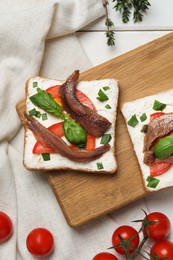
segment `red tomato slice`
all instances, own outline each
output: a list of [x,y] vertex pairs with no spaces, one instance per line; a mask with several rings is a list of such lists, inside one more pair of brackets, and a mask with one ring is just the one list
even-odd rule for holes
[[53,98],[59,98],[60,96],[60,85],[57,85],[55,86],[50,87],[44,91],[47,92],[51,94]]
[[150,115],[150,121],[151,121],[156,118],[166,113],[162,112],[157,112]]
[[150,166],[150,176],[151,176],[153,177],[158,176],[164,173],[170,168],[172,164],[167,162],[157,162],[159,163],[155,163]]
[[[44,147],[41,143],[37,141],[34,146],[33,149],[32,153],[35,154],[49,153],[53,153],[53,152],[50,148],[46,147]],[[63,123],[62,122],[54,124],[47,128],[51,131],[54,132],[57,136],[62,137],[64,134],[63,127]]]
[[96,142],[96,138],[93,136],[89,134],[87,134],[87,137],[86,148],[84,149],[89,150],[93,150],[95,147]]

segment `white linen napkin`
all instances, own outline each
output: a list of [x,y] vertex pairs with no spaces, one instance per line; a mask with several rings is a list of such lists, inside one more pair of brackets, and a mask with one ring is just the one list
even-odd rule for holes
[[[35,75],[44,75],[55,78],[64,79],[75,69],[80,69],[81,72],[92,66],[83,51],[74,32],[88,24],[104,14],[104,9],[101,1],[94,0],[90,1],[86,0],[54,0],[50,1],[42,0],[0,0],[0,7],[0,107],[0,156],[1,160],[0,167],[0,210],[6,212],[12,219],[14,226],[14,233],[10,240],[0,246],[0,259],[5,260],[9,260],[20,259],[25,260],[36,259],[27,251],[25,243],[28,233],[34,228],[41,226],[50,230],[55,238],[55,249],[52,255],[45,259],[58,260],[91,260],[94,255],[100,251],[105,251],[110,245],[112,230],[112,226],[120,222],[114,214],[110,215],[76,230],[68,226],[55,197],[51,189],[48,184],[44,175],[37,173],[28,173],[22,164],[23,140],[23,130],[19,119],[15,109],[17,102],[23,98],[25,94],[25,80]],[[136,204],[132,210],[131,208],[132,215],[136,215]],[[124,211],[122,215],[126,216]]]

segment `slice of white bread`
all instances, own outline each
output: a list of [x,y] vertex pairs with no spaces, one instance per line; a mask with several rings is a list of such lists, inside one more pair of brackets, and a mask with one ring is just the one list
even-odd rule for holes
[[[173,166],[166,172],[161,175],[153,177],[157,179],[158,179],[158,185],[154,188],[149,187],[149,181],[147,181],[148,176],[150,176],[150,167],[143,163],[143,156],[144,158],[143,148],[144,138],[145,134],[141,132],[141,129],[143,125],[147,125],[149,123],[150,119],[150,115],[159,111],[154,110],[153,107],[154,101],[156,100],[167,105],[163,111],[165,113],[173,112],[173,90],[168,90],[151,96],[147,96],[143,98],[122,104],[121,109],[121,110],[126,121],[127,127],[131,140],[133,144],[134,148],[138,161],[141,171],[145,188],[146,190],[151,191],[159,190],[165,188],[173,186]],[[139,122],[138,123],[135,127],[133,127],[127,124],[128,120],[130,119],[132,115],[136,115],[137,118]],[[141,122],[140,118],[143,113],[145,113],[147,117],[146,121]]]
[[[112,124],[106,134],[111,134],[111,139],[109,143],[111,145],[111,149],[107,152],[100,158],[86,163],[78,163],[68,159],[64,157],[59,154],[50,154],[50,160],[44,161],[41,155],[33,154],[32,150],[36,141],[32,131],[26,128],[25,131],[24,152],[23,159],[24,166],[29,170],[42,170],[46,171],[55,170],[73,170],[90,172],[95,173],[105,173],[112,174],[116,172],[117,166],[115,155],[115,137],[116,115],[118,99],[118,84],[116,80],[112,79],[103,79],[105,80],[85,81],[81,81],[77,84],[77,88],[90,98],[96,108],[98,113],[108,119]],[[43,110],[33,105],[29,98],[31,96],[37,93],[37,87],[38,87],[44,90],[52,86],[61,85],[63,81],[54,80],[46,78],[35,77],[28,80],[26,84],[26,111],[27,113],[34,108],[42,113],[46,113]],[[46,127],[48,127],[54,124],[63,121],[60,119],[47,113],[47,120],[42,120],[42,118],[36,118],[40,123]],[[110,100],[102,102],[97,99],[98,93],[101,88],[108,97]],[[100,143],[101,137],[96,139],[96,148],[102,145]],[[98,169],[98,163],[102,163],[104,169]],[[68,142],[63,135],[63,140],[68,143]],[[106,108],[105,105],[109,105],[111,107]],[[38,86],[36,87],[32,87],[36,85]]]

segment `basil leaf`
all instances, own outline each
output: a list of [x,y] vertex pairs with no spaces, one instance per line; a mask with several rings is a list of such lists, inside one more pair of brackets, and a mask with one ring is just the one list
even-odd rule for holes
[[160,102],[156,100],[155,100],[153,105],[153,109],[157,111],[162,111],[166,108],[166,104]]
[[109,100],[108,96],[100,89],[98,93],[98,95],[97,99],[102,102],[105,101]]
[[34,88],[38,86],[38,82],[33,82],[33,88]]
[[133,127],[135,127],[138,123],[139,122],[135,114],[133,115],[132,116],[128,121],[127,124]]
[[54,100],[51,94],[43,91],[39,88],[38,87],[37,92],[39,92],[30,97],[31,102],[35,105],[42,109],[46,112],[51,114],[55,116],[61,117],[62,115],[62,109],[60,105]]
[[37,112],[35,108],[34,108],[30,110],[29,113],[30,116],[34,116],[38,113]]
[[100,144],[105,144],[109,143],[111,139],[112,139],[111,134],[104,134],[101,139]]
[[144,122],[147,118],[146,113],[143,113],[140,117],[141,122]]
[[151,176],[148,176],[146,180],[148,182],[147,187],[154,188],[156,188],[158,184],[160,181],[160,180]]
[[172,153],[173,155],[173,134],[168,136],[167,136],[159,139],[159,140],[155,146],[154,145],[153,152],[156,158],[164,159],[169,157]]
[[43,121],[48,119],[47,116],[47,115],[48,114],[44,113],[40,116],[42,116],[42,119]]
[[67,139],[70,143],[78,146],[82,148],[85,147],[87,136],[85,129],[84,129],[77,123],[73,120],[69,119],[65,119],[65,121],[63,123],[64,134]]

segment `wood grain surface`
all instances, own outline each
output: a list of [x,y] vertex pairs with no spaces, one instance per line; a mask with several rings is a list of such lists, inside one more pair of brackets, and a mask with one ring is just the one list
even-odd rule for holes
[[[139,166],[129,137],[123,117],[120,111],[120,103],[129,101],[159,92],[173,87],[173,32],[129,52],[98,66],[91,69],[81,74],[80,80],[91,80],[107,78],[114,78],[119,80],[119,87],[120,91],[116,133],[116,153],[118,169],[115,175],[103,175],[78,172],[57,172],[48,174],[48,180],[60,205],[69,225],[76,227],[104,215],[117,210],[127,205],[148,195],[152,195],[152,192],[147,192],[144,188]],[[17,110],[20,116],[20,112],[24,107],[24,103],[22,100],[17,106]]]

